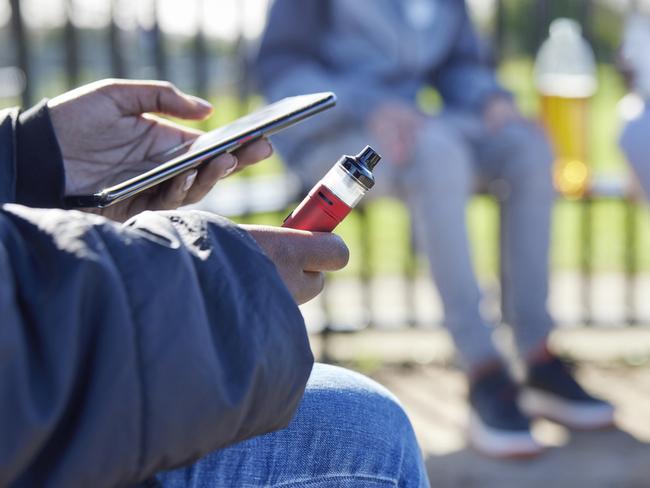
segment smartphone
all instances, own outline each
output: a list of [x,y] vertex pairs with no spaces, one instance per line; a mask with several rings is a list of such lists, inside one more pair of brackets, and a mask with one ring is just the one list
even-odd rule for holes
[[285,98],[237,120],[225,126],[209,132],[199,137],[192,145],[189,151],[142,174],[93,194],[65,196],[65,203],[68,208],[104,208],[124,200],[174,177],[188,170],[199,166],[204,162],[224,153],[233,151],[261,137],[269,136],[336,105],[336,96],[331,91]]

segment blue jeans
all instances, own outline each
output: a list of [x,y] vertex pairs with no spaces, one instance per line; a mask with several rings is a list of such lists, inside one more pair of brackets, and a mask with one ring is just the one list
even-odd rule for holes
[[288,487],[307,486],[311,488],[354,487],[429,487],[428,481],[421,454],[408,418],[394,396],[375,382],[357,373],[331,366],[316,364],[302,402],[292,423],[284,430],[254,438],[207,456],[192,466],[159,474],[157,479],[165,488],[250,487]]

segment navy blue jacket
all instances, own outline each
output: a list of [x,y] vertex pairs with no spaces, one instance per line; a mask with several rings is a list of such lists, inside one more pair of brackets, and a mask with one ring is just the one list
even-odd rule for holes
[[[289,422],[302,395],[313,361],[301,315],[272,263],[246,233],[222,218],[199,212],[142,213],[123,226],[83,212],[31,208],[10,202],[59,202],[63,179],[60,167],[50,172],[50,186],[29,180],[40,179],[42,165],[61,165],[46,109],[42,108],[31,118],[22,119],[16,110],[0,112],[0,247],[0,486],[96,487],[128,485],[142,481],[158,471],[186,464],[209,452],[253,436],[282,428]],[[22,149],[33,152],[31,161],[23,159]]]

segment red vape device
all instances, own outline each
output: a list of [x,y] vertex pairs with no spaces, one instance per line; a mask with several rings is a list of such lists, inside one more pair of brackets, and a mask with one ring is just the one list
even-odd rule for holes
[[334,166],[314,187],[300,204],[284,221],[283,227],[318,232],[331,232],[343,220],[374,185],[375,181],[372,171],[382,157],[367,145],[357,156],[343,156]]

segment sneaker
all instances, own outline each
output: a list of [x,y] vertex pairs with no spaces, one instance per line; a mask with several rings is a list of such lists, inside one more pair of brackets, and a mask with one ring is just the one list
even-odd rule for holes
[[609,403],[591,396],[577,383],[569,369],[559,358],[550,357],[533,365],[529,368],[526,384],[521,393],[519,400],[520,406],[525,413],[532,418],[545,418],[570,428],[578,430],[593,430],[611,427],[614,423],[614,408]]
[[500,366],[481,376],[471,383],[469,397],[471,409],[469,428],[469,441],[473,448],[485,455],[496,458],[524,458],[533,457],[542,453],[545,448],[535,441],[530,432],[530,420],[523,414],[518,405],[517,400],[518,387],[513,381],[504,367]]

